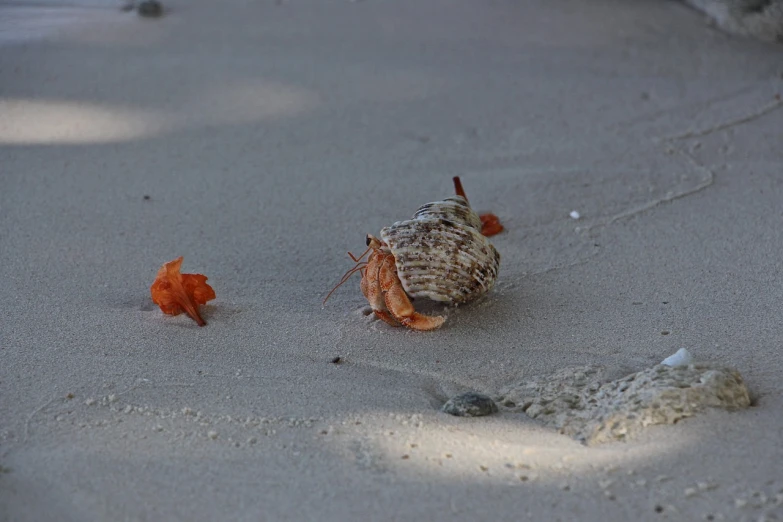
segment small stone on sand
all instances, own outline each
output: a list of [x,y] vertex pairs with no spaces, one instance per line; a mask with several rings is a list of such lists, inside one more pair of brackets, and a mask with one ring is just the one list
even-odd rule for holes
[[144,0],[138,4],[137,11],[139,16],[146,17],[160,17],[163,13],[163,8],[161,3],[156,0]]
[[474,392],[468,392],[451,398],[442,406],[441,411],[455,416],[468,417],[476,417],[489,415],[498,411],[498,407],[489,396]]

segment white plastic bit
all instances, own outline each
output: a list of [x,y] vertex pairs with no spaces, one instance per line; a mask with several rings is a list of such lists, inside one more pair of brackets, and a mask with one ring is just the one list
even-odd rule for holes
[[684,348],[680,348],[677,352],[663,360],[661,364],[666,365],[671,367],[684,366],[691,364],[693,360],[692,356],[688,350]]

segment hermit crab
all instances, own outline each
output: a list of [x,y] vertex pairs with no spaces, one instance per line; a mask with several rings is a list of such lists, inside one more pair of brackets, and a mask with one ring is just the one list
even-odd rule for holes
[[361,275],[360,288],[376,316],[392,326],[403,325],[415,330],[434,330],[443,325],[446,317],[424,315],[416,311],[410,300],[421,297],[445,303],[460,304],[474,300],[489,291],[493,286],[499,269],[500,254],[486,237],[504,230],[496,216],[490,214],[479,216],[471,208],[458,177],[453,177],[457,195],[422,205],[409,220],[399,221],[380,230],[380,239],[368,233],[366,240],[367,250],[359,257],[348,254],[356,264],[326,296],[325,303],[334,291],[358,271]]

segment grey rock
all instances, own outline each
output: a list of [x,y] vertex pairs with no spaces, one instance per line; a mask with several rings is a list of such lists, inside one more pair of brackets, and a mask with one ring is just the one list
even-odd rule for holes
[[158,17],[162,16],[163,12],[163,8],[161,3],[156,0],[144,0],[138,4],[137,11],[139,16],[146,17]]
[[441,411],[452,415],[464,417],[474,417],[490,415],[499,411],[497,406],[490,396],[474,392],[467,392],[451,398],[441,407]]
[[580,367],[561,370],[550,376],[530,379],[501,389],[496,399],[502,408],[512,411],[520,411],[588,445],[615,440],[627,440],[647,426],[661,424],[671,424],[709,408],[734,410],[750,407],[749,393],[739,372],[730,368],[719,368],[702,364],[673,367],[661,365],[608,382],[601,382],[605,371],[600,367]]

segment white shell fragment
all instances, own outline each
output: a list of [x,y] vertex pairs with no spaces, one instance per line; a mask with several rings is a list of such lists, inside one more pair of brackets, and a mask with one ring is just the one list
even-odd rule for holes
[[693,361],[692,356],[688,350],[684,348],[680,348],[677,352],[663,360],[660,364],[672,367],[685,366],[690,365]]
[[580,219],[581,216],[579,212],[575,210],[574,210],[569,213],[571,218],[576,220]]
[[428,203],[419,208],[410,220],[400,221],[382,229],[380,235],[394,256],[399,278],[406,293],[412,297],[426,297],[435,301],[454,303],[463,303],[473,300],[487,292],[493,287],[499,270],[500,254],[481,232],[481,220],[462,196],[453,196],[441,201]]

